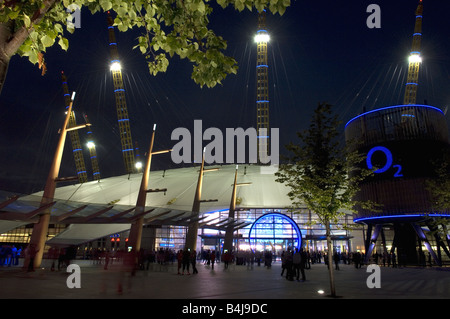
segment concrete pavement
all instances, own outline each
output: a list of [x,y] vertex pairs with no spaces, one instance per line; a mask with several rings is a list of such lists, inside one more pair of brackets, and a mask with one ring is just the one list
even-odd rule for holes
[[[330,291],[328,271],[324,264],[314,264],[306,272],[306,282],[287,281],[281,274],[281,265],[275,262],[270,269],[260,266],[231,265],[226,271],[223,263],[216,264],[214,269],[201,263],[197,264],[198,274],[178,275],[176,263],[163,266],[154,263],[149,270],[140,270],[133,276],[128,272],[124,272],[117,262],[104,271],[103,265],[93,265],[91,261],[76,260],[72,263],[80,265],[80,280],[81,288],[68,288],[67,280],[72,273],[68,273],[65,269],[60,271],[50,271],[48,260],[44,262],[42,269],[38,269],[34,272],[25,272],[19,267],[0,267],[0,298],[5,299],[184,299],[240,299],[264,300],[287,299],[326,299]],[[381,288],[368,288],[367,281],[372,272],[367,272],[367,266],[357,270],[353,265],[340,265],[340,270],[335,271],[336,294],[342,299],[450,299],[450,268],[394,268],[380,267],[379,278]]]

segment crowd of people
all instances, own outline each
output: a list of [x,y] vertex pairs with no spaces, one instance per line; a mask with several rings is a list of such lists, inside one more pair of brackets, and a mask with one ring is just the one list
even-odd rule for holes
[[[269,270],[278,257],[281,261],[281,275],[290,280],[305,280],[305,270],[310,269],[312,264],[318,264],[323,263],[329,266],[328,257],[326,252],[301,249],[288,249],[276,255],[272,250],[256,251],[249,250],[233,252],[224,251],[221,255],[219,251],[207,249],[198,252],[183,248],[177,251],[167,248],[160,248],[156,250],[140,250],[139,253],[117,250],[112,251],[99,249],[92,249],[82,254],[81,258],[92,260],[93,264],[103,265],[105,270],[115,262],[125,261],[128,257],[136,270],[147,270],[154,265],[158,265],[167,271],[167,265],[177,263],[177,274],[182,275],[198,274],[197,263],[201,263],[213,270],[218,262],[222,262],[225,270],[232,264],[239,266],[245,266],[252,269],[254,265],[267,267]],[[52,261],[51,270],[58,270],[69,265],[71,261],[77,258],[77,248],[73,246],[61,248],[51,247],[44,257]],[[340,270],[339,265],[349,265],[353,264],[355,268],[361,268],[366,260],[363,252],[333,252],[332,261],[336,270]],[[0,250],[0,266],[18,266],[19,258],[27,256],[27,250],[13,245],[1,245]],[[388,253],[383,254],[375,253],[371,256],[371,262],[386,267],[396,267],[403,262],[401,256],[398,261],[394,252]],[[431,265],[431,259],[429,255],[427,261],[424,253],[420,261],[424,265],[428,261]]]
[[14,245],[3,245],[1,246],[0,247],[0,266],[17,266],[19,263],[19,258],[21,257],[22,251],[22,247],[17,247]]

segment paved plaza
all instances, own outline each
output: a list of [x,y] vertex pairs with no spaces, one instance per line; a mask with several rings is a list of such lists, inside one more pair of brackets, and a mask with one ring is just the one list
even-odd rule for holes
[[[216,264],[214,269],[200,262],[197,264],[198,274],[178,275],[176,263],[166,265],[152,264],[149,270],[138,270],[133,277],[127,272],[123,272],[117,263],[105,270],[102,265],[93,265],[91,261],[77,260],[72,262],[80,266],[80,288],[68,288],[67,281],[70,274],[65,270],[51,271],[49,261],[44,260],[42,268],[32,272],[23,271],[20,266],[12,267],[0,267],[0,298],[5,299],[184,299],[240,299],[264,300],[275,299],[332,299],[327,296],[330,291],[328,271],[325,264],[312,264],[310,269],[306,270],[306,281],[290,281],[281,276],[281,263],[274,263],[270,269],[263,266],[231,265],[225,271],[223,263]],[[368,288],[367,279],[373,274],[367,271],[367,266],[357,269],[352,265],[340,265],[340,270],[335,271],[336,292],[340,299],[448,299],[450,295],[450,268],[429,267],[425,268],[412,267],[400,268],[380,267],[380,288]]]

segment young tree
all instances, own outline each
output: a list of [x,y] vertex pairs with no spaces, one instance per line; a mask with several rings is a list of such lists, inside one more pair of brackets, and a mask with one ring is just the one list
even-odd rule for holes
[[431,163],[434,169],[435,177],[427,179],[426,184],[427,189],[431,195],[433,208],[439,211],[446,211],[450,210],[450,146],[446,146],[442,151],[442,156],[439,158],[437,158]]
[[[435,159],[431,164],[434,170],[435,176],[426,180],[426,187],[431,197],[433,211],[449,214],[450,212],[450,146],[446,145],[442,150],[441,157]],[[430,217],[423,222],[430,230],[430,235],[434,236],[438,242],[437,245],[439,253],[441,246],[444,250],[449,256],[450,242],[449,232],[450,226],[450,219],[442,217]],[[448,248],[441,242],[441,238],[445,238]]]
[[336,115],[332,114],[331,106],[325,103],[318,105],[311,120],[309,128],[303,132],[296,133],[302,142],[300,145],[292,143],[286,146],[291,155],[287,158],[288,163],[280,165],[280,169],[276,174],[278,181],[286,184],[290,189],[289,195],[294,210],[305,205],[315,213],[316,213],[321,224],[325,226],[328,251],[328,265],[330,280],[331,296],[336,297],[333,269],[332,265],[333,249],[331,238],[331,224],[336,224],[344,209],[353,210],[355,202],[351,201],[358,188],[358,183],[371,172],[365,171],[359,163],[363,160],[363,156],[355,152],[347,152],[346,147],[341,145],[338,130],[339,122]]
[[[208,0],[26,0],[0,1],[0,93],[5,80],[10,58],[16,54],[28,57],[32,64],[39,63],[39,67],[45,69],[43,53],[57,42],[63,50],[68,50],[69,43],[64,34],[64,30],[73,33],[75,26],[67,23],[74,8],[87,8],[93,14],[97,12],[110,10],[115,12],[115,24],[120,31],[124,32],[132,28],[142,28],[143,32],[134,48],[139,48],[147,60],[150,73],[154,75],[167,69],[169,62],[168,58],[176,54],[182,59],[187,58],[193,65],[192,79],[201,86],[213,87],[221,82],[228,74],[237,72],[237,62],[223,53],[227,46],[226,41],[208,28],[209,18],[213,10]],[[259,12],[265,8],[272,12],[282,14],[290,4],[290,0],[215,0],[223,9],[230,5],[239,11],[256,8]]]

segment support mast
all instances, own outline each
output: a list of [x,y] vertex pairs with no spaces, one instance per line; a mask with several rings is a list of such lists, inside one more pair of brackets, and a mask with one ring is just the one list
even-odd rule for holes
[[[79,183],[83,183],[88,181],[83,153],[81,146],[80,139],[78,131],[74,130],[69,132],[69,134],[71,141],[73,150],[73,154],[77,172],[78,179]],[[67,77],[65,75],[62,71],[62,83],[64,95],[66,110],[67,111],[71,102],[71,98],[69,92],[67,81]],[[74,111],[72,110],[70,114],[68,128],[76,126],[76,120]]]
[[122,151],[125,166],[127,174],[135,172],[135,165],[134,146],[132,140],[131,131],[128,112],[122,76],[121,68],[115,35],[114,26],[113,27],[114,22],[109,12],[107,17],[109,34],[109,42],[111,58],[110,68],[113,77],[114,91],[117,112],[119,131],[121,141]]
[[142,235],[144,223],[144,216],[147,212],[145,210],[146,203],[147,193],[152,192],[166,192],[168,189],[147,189],[149,182],[150,171],[152,156],[154,155],[166,153],[170,152],[172,149],[153,152],[153,147],[155,138],[156,124],[154,124],[153,129],[148,155],[142,177],[136,205],[134,219],[130,229],[129,238],[129,244],[135,252],[139,252],[141,248]]
[[257,44],[257,54],[256,77],[256,98],[257,120],[258,148],[258,161],[267,157],[269,148],[269,94],[268,71],[268,42],[270,38],[266,28],[266,12],[264,10],[258,14],[258,29],[255,37],[255,41]]
[[[73,92],[68,108],[66,110],[66,114],[64,122],[59,134],[60,134],[56,150],[55,151],[47,179],[40,205],[43,210],[40,214],[38,222],[34,224],[29,244],[30,253],[25,256],[24,264],[24,268],[28,266],[31,260],[31,255],[34,255],[33,262],[34,267],[39,267],[42,261],[49,225],[52,205],[55,204],[54,197],[57,182],[62,179],[58,178],[67,133],[90,125],[88,124],[75,126],[68,128],[75,92]],[[63,180],[68,180],[71,178],[67,178]]]
[[419,4],[416,10],[416,17],[415,28],[413,36],[412,48],[410,53],[407,80],[404,99],[404,105],[416,104],[416,101],[418,85],[419,70],[422,60],[420,56],[421,45],[422,35],[422,21],[423,7],[422,0],[420,0]]
[[[90,127],[87,132],[88,140],[87,144],[90,154],[91,163],[93,174],[93,179],[96,180],[100,180],[101,178],[96,150],[95,144],[93,136],[92,130]],[[89,122],[88,118],[86,114],[84,114],[84,118],[86,123],[89,124]]]
[[210,172],[219,170],[216,168],[204,169],[205,157],[205,149],[204,147],[202,156],[202,160],[199,172],[197,185],[192,208],[191,217],[192,220],[189,223],[187,231],[185,245],[185,249],[189,249],[193,251],[197,249],[197,241],[199,225],[199,221],[200,207],[202,202],[209,202],[218,201],[217,199],[207,200],[202,200],[202,187],[203,183],[204,173]]
[[[235,214],[236,211],[237,187],[242,186],[249,185],[252,183],[237,183],[238,167],[237,165],[236,167],[233,186],[228,218],[230,222],[235,220],[236,217]],[[234,227],[231,223],[226,229],[223,247],[224,252],[226,249],[229,253],[233,251],[233,243]]]

